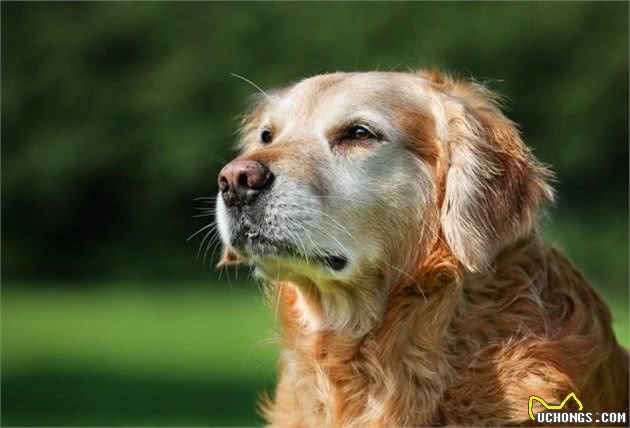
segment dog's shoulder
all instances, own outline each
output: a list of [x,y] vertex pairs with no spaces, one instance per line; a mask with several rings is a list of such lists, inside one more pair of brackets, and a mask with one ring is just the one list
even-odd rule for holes
[[[547,403],[559,404],[572,392],[583,401],[586,410],[618,410],[623,408],[623,397],[627,397],[627,388],[616,379],[627,379],[628,367],[627,353],[619,347],[613,334],[610,313],[606,305],[571,262],[557,250],[539,243],[514,248],[513,254],[504,254],[491,280],[485,279],[465,286],[465,308],[453,328],[452,335],[457,338],[457,355],[452,357],[457,369],[455,380],[448,389],[441,407],[442,414],[449,415],[449,422],[461,424],[510,425],[526,423],[529,417],[528,400],[535,395]],[[460,349],[468,350],[464,356]]]

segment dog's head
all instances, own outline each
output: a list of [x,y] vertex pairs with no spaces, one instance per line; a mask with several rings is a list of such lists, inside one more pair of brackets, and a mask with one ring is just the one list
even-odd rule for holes
[[436,73],[333,73],[309,78],[288,88],[263,94],[243,120],[241,154],[220,171],[217,216],[226,256],[248,261],[267,279],[306,278],[318,285],[349,282],[369,272],[389,279],[395,272],[410,276],[438,239],[442,239],[462,268],[472,272],[487,269],[500,250],[532,229],[541,204],[552,199],[552,189],[547,185],[548,171],[538,164],[521,140],[515,125],[500,113],[494,96],[480,85],[453,81]]

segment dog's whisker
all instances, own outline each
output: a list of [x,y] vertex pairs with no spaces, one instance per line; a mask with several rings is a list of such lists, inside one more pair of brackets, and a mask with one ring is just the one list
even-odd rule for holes
[[323,233],[324,235],[333,240],[339,245],[340,249],[344,254],[346,256],[351,260],[354,265],[358,267],[360,266],[352,255],[351,251],[348,250],[338,239],[333,236],[326,230],[322,227],[314,223],[306,221],[305,223],[315,228]]
[[[219,234],[215,231],[215,234],[207,244],[204,252],[203,261],[204,265],[206,263],[207,257],[209,250],[212,247],[210,246],[215,247],[219,244],[220,244],[220,238]],[[214,256],[214,250],[211,255],[210,261],[211,260],[212,260]]]
[[213,233],[214,229],[210,229],[203,237],[200,243],[197,252],[196,259],[198,262],[200,254],[206,240],[209,236]]
[[311,211],[323,216],[327,218],[335,224],[340,230],[344,232],[352,239],[357,243],[360,244],[360,242],[342,225],[335,219],[330,215],[320,210],[308,207],[300,207],[303,209]]
[[304,244],[303,240],[295,233],[289,230],[287,230],[288,233],[291,238],[292,236],[294,242],[298,248],[301,246],[302,250],[308,264],[309,258],[309,253]]
[[202,228],[195,232],[186,239],[186,241],[188,241],[209,228],[217,227],[215,222],[213,222],[203,227]]
[[296,195],[295,198],[298,199],[305,200],[328,199],[338,200],[350,202],[355,202],[363,204],[369,202],[368,200],[364,200],[353,198],[341,196],[319,195],[310,195],[306,196],[304,195]]
[[417,287],[421,294],[426,304],[427,299],[426,295],[420,284],[417,280],[417,279],[412,276],[408,273],[389,263],[383,260],[382,261],[384,264],[402,274],[412,281],[413,283],[417,285]]
[[[213,244],[212,245],[212,252],[211,252],[209,260],[212,261],[214,260],[214,257],[217,250],[220,246],[221,244],[221,240],[217,238]],[[208,245],[204,254],[204,261],[208,251],[209,245]]]
[[273,102],[273,98],[268,94],[259,86],[250,80],[242,76],[235,73],[230,73],[230,75],[239,79],[251,85],[267,98],[268,100]]

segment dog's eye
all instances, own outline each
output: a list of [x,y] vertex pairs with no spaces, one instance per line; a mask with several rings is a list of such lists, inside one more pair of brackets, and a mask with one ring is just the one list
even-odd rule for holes
[[375,136],[370,130],[363,126],[358,125],[352,127],[348,129],[346,138],[350,140],[357,141],[366,141],[375,138]]
[[266,129],[262,131],[261,136],[261,141],[265,144],[270,144],[273,138],[272,132]]

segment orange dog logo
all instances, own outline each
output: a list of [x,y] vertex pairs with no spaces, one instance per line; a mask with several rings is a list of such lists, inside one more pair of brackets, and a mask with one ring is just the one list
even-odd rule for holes
[[583,404],[577,397],[574,392],[570,392],[560,404],[556,405],[548,404],[545,400],[538,396],[533,395],[529,397],[528,409],[529,415],[532,420],[536,420],[532,409],[534,401],[538,401],[545,409],[552,410],[562,410],[568,401],[573,398],[578,405],[578,409],[580,412],[583,408]]

